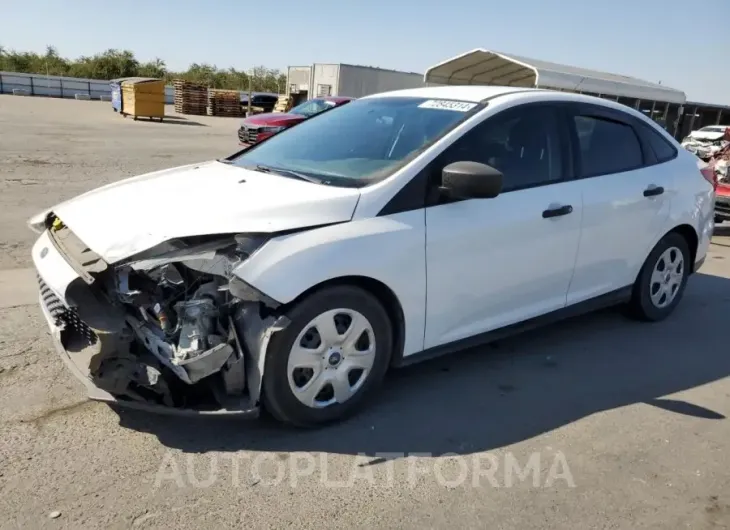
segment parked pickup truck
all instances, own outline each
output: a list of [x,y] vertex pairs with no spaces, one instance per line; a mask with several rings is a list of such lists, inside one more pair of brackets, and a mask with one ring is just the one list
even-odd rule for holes
[[245,146],[255,144],[283,130],[299,123],[317,114],[348,103],[356,98],[342,97],[323,97],[307,101],[293,108],[287,113],[269,113],[253,115],[244,119],[238,132],[239,143]]

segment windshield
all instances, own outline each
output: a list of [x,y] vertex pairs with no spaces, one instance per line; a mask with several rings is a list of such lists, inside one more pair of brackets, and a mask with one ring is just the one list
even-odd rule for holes
[[336,102],[322,99],[315,99],[303,103],[291,109],[289,113],[301,115],[308,117],[312,116],[332,107],[336,106]]
[[482,108],[481,104],[464,102],[405,97],[389,97],[358,100],[299,124],[278,134],[230,159],[232,164],[254,169],[260,166],[303,174],[334,185],[363,186],[387,176],[407,163],[458,124]]

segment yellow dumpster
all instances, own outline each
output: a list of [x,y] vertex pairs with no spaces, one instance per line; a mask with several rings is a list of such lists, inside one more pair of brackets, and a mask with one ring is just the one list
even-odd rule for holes
[[147,117],[151,119],[158,118],[161,122],[164,118],[165,112],[165,84],[163,80],[152,78],[128,78],[121,81],[122,109],[121,115],[126,116],[132,116],[135,120],[139,117]]

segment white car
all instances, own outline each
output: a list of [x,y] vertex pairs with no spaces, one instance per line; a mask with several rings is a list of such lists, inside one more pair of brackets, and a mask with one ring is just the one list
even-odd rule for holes
[[714,183],[712,172],[650,120],[624,105],[586,96],[535,89],[471,86],[424,88],[372,95],[304,122],[231,157],[148,174],[102,187],[43,212],[28,222],[40,235],[31,253],[39,276],[42,307],[61,356],[87,387],[92,398],[153,410],[183,413],[256,414],[262,405],[279,420],[302,427],[344,418],[373,397],[388,369],[492,340],[540,324],[612,304],[626,304],[634,316],[654,322],[668,317],[681,299],[688,278],[704,261],[713,229]]
[[713,157],[716,154],[728,143],[726,139],[729,136],[727,132],[730,127],[724,125],[708,126],[692,132],[681,141],[681,146],[702,159],[706,160]]

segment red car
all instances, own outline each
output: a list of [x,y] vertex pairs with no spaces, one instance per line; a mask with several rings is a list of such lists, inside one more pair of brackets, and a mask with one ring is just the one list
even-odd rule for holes
[[252,145],[324,111],[346,104],[356,98],[342,97],[323,97],[306,101],[292,109],[287,113],[269,113],[253,115],[244,119],[238,132],[239,143],[246,146]]
[[730,221],[730,173],[728,169],[730,166],[730,127],[725,132],[723,140],[727,143],[711,158],[707,167],[702,172],[708,171],[713,176],[716,196],[715,207],[715,223]]

